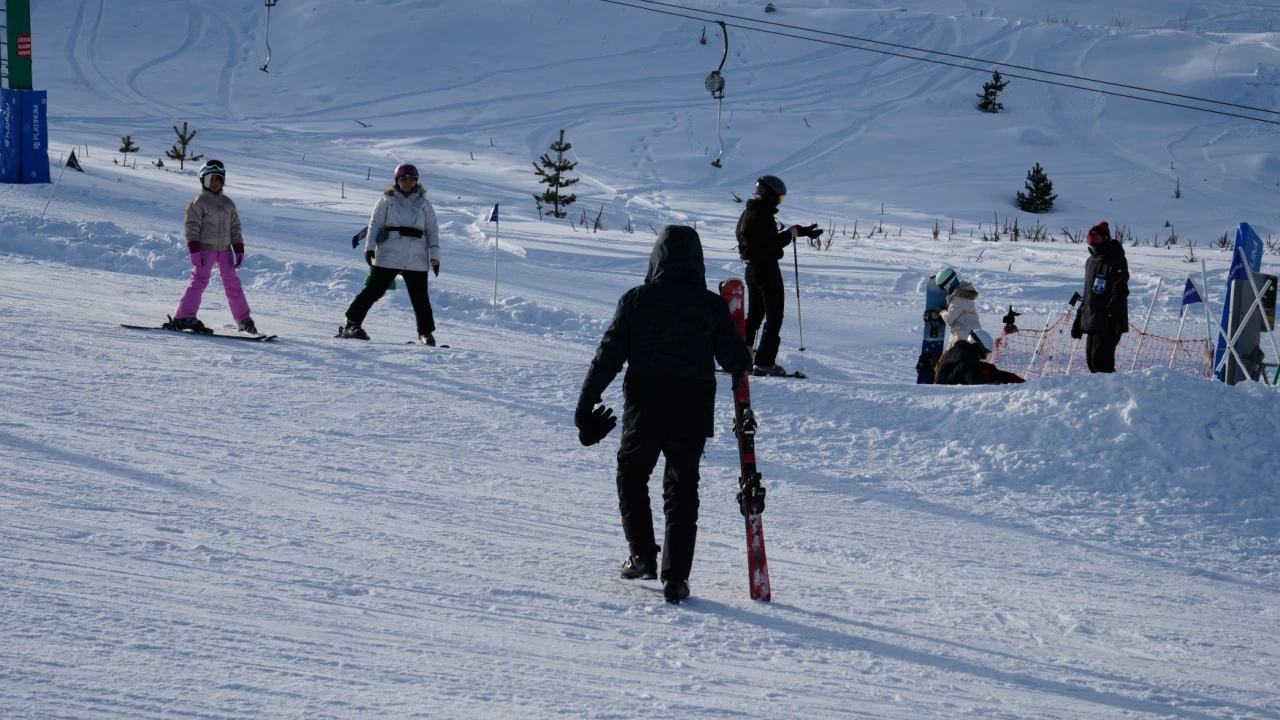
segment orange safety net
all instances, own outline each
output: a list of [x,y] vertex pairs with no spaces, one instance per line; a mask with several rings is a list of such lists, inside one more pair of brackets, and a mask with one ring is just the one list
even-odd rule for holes
[[[1086,337],[1075,341],[1070,335],[1073,318],[1072,312],[1066,312],[1045,330],[1019,329],[999,335],[996,339],[992,362],[1004,370],[1016,373],[1028,379],[1064,375],[1081,375],[1089,373],[1085,356]],[[1165,367],[1197,377],[1209,377],[1212,363],[1207,341],[1202,338],[1186,338],[1179,340],[1142,332],[1131,323],[1129,332],[1123,335],[1116,351],[1116,371],[1139,370],[1154,367]]]

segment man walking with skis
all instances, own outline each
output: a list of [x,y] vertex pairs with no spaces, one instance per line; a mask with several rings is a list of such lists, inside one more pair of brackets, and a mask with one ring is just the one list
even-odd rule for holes
[[606,388],[625,365],[623,427],[616,480],[623,528],[631,553],[620,569],[623,579],[655,579],[658,575],[657,552],[647,483],[661,453],[666,459],[663,486],[665,529],[661,574],[666,601],[678,604],[690,594],[687,582],[692,564],[697,528],[699,465],[706,439],[713,435],[716,363],[733,374],[751,369],[751,355],[734,325],[725,299],[707,289],[702,247],[697,232],[686,226],[666,226],[654,244],[645,283],[626,292],[620,299],[612,322],[604,334],[581,389],[574,420],[583,446],[597,443],[617,425],[609,407],[597,407]]
[[764,328],[754,355],[754,376],[785,376],[787,371],[776,363],[784,310],[784,289],[779,262],[784,256],[785,247],[799,237],[817,238],[824,232],[815,224],[804,227],[796,225],[780,230],[775,215],[788,190],[782,180],[772,174],[757,178],[754,197],[748,200],[736,227],[739,255],[746,265],[745,278],[748,291],[747,344],[753,345],[762,324]]

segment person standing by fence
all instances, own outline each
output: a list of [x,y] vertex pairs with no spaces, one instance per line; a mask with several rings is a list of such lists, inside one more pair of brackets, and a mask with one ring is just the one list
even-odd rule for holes
[[1115,373],[1115,352],[1123,334],[1128,332],[1129,323],[1127,305],[1129,293],[1128,283],[1130,274],[1123,245],[1112,237],[1107,221],[1101,221],[1088,232],[1087,240],[1090,257],[1086,260],[1083,300],[1072,330],[1072,335],[1075,339],[1087,334],[1086,349],[1087,365],[1092,373]]

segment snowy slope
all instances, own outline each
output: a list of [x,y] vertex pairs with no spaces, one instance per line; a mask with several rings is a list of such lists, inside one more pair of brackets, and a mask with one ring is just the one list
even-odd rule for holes
[[[1227,387],[1169,372],[1042,380],[1012,389],[915,387],[921,281],[945,261],[976,281],[989,328],[1012,303],[1034,327],[1079,288],[1082,245],[978,241],[995,216],[1036,224],[1010,204],[1030,164],[1044,164],[1063,199],[1045,225],[1083,230],[1101,218],[1163,240],[1172,227],[1208,261],[1215,310],[1229,256],[1206,246],[1243,219],[1268,235],[1279,175],[1271,126],[1019,82],[1007,91],[1002,115],[972,110],[982,75],[730,29],[725,168],[715,171],[715,109],[700,80],[720,60],[715,29],[698,45],[701,24],[593,1],[282,2],[271,15],[272,71],[263,74],[265,16],[258,2],[50,0],[35,7],[36,83],[51,90],[51,139],[58,152],[87,143],[86,174],[66,174],[43,222],[48,187],[6,186],[0,197],[0,515],[0,717],[757,717],[1278,718],[1280,495],[1276,395],[1264,386]],[[611,474],[616,438],[580,449],[570,414],[586,364],[619,294],[642,278],[654,225],[698,222],[713,281],[742,272],[730,239],[741,196],[760,172],[780,173],[791,187],[783,219],[844,227],[829,252],[800,251],[806,353],[791,303],[781,361],[811,374],[807,382],[756,381],[774,604],[749,602],[726,387],[706,459],[693,601],[664,605],[657,585],[616,579],[624,553]],[[1280,53],[1265,2],[1094,4],[934,1],[915,4],[778,3],[782,21],[1269,107]],[[174,308],[188,272],[178,218],[197,187],[192,170],[150,168],[182,120],[199,129],[195,150],[226,160],[251,252],[241,273],[259,326],[282,337],[271,346],[122,330],[117,323],[158,320]],[[431,286],[444,349],[413,347],[408,297],[394,292],[371,313],[367,345],[330,338],[365,274],[349,243],[397,161],[418,164],[443,223],[445,268]],[[563,126],[575,146],[582,208],[606,218],[601,234],[535,216],[529,165]],[[1129,248],[1135,317],[1164,277],[1152,325],[1175,331],[1186,245]],[[493,202],[502,202],[499,307],[492,311]],[[144,147],[136,171],[111,163],[122,134]],[[212,325],[230,321],[216,282],[200,315]],[[754,16],[764,3],[688,5]]]

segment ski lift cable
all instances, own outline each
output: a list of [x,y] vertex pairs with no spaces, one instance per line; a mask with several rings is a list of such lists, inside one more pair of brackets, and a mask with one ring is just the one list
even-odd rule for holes
[[266,32],[262,36],[266,42],[266,60],[259,69],[263,72],[268,72],[267,68],[271,63],[271,8],[274,8],[276,0],[264,0],[266,4]]
[[634,2],[693,11],[732,19],[795,30],[935,55],[973,62],[979,62],[994,66],[1014,69],[1127,89],[1264,113],[1280,115],[1280,111],[1183,94],[1066,73],[1058,72],[1004,62],[968,56],[856,36],[804,27],[766,20],[762,20],[711,10],[703,10],[655,0],[630,0]]
[[[1006,77],[1055,86],[1098,93],[1104,95],[1132,99],[1140,101],[1280,126],[1280,121],[1267,119],[1142,96],[1005,72]],[[858,50],[978,72],[987,72],[982,68],[976,68],[967,65],[924,57],[920,57],[833,41],[743,25],[727,23],[728,26],[778,36]],[[618,0],[598,0],[601,2],[673,16],[705,22],[707,18],[622,2]],[[1138,88],[1146,92],[1158,93],[1162,92]],[[648,2],[651,0],[632,0],[636,2]],[[1204,100],[1204,102],[1217,103],[1220,101]],[[694,9],[695,12],[713,12]],[[1277,112],[1258,109],[1262,112]],[[916,49],[920,52],[930,52]]]

